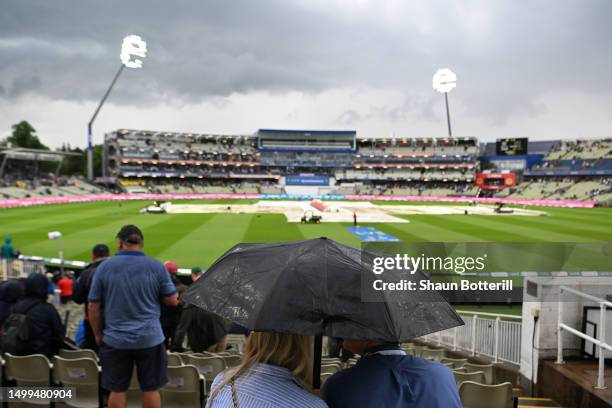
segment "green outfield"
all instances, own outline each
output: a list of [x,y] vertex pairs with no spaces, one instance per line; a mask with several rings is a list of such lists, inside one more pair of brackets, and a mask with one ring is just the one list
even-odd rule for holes
[[[286,222],[284,215],[229,214],[210,214],[142,215],[137,212],[150,203],[143,201],[105,202],[38,206],[0,210],[0,235],[13,237],[15,247],[24,254],[51,257],[56,257],[61,244],[64,248],[65,258],[73,260],[88,260],[91,246],[101,242],[114,246],[114,236],[122,224],[132,223],[141,227],[144,233],[147,254],[162,260],[176,260],[182,268],[196,265],[207,267],[226,250],[240,242],[266,242],[303,239],[324,236],[354,246],[360,245],[360,239],[345,228],[350,224],[335,223],[304,225]],[[411,221],[405,224],[371,224],[380,230],[407,242],[426,241],[461,242],[481,241],[502,242],[612,242],[612,209],[580,209],[544,208],[550,215],[545,217],[498,216],[417,215],[403,216]],[[56,230],[63,233],[61,242],[47,240],[47,232]],[[216,202],[231,203],[226,200]]]

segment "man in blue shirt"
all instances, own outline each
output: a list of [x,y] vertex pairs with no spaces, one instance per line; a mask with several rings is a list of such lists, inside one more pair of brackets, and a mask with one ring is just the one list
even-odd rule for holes
[[135,225],[126,225],[117,233],[118,245],[118,253],[105,261],[96,269],[88,299],[89,317],[96,341],[100,346],[100,356],[102,367],[102,387],[110,391],[108,402],[108,408],[127,407],[127,393],[134,365],[136,366],[138,379],[143,395],[143,408],[157,408],[161,406],[159,390],[167,381],[167,358],[164,346],[164,337],[160,323],[160,301],[168,305],[177,305],[178,301],[175,287],[164,267],[160,262],[144,255],[142,251],[144,240],[142,232]]
[[444,365],[408,355],[397,345],[364,340],[344,340],[343,348],[362,356],[355,366],[339,372],[328,379],[322,389],[322,396],[330,408],[351,408],[355,407],[368,408],[462,408],[454,378],[450,369]]

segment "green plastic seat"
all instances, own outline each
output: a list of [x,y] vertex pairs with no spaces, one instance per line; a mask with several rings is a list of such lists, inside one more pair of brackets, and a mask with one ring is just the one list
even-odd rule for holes
[[508,382],[496,385],[491,385],[479,384],[471,381],[467,381],[460,384],[458,392],[464,408],[513,408],[512,384]]
[[100,377],[101,371],[96,361],[91,358],[68,359],[57,356],[54,358],[53,373],[54,381],[64,387],[68,387],[75,388],[75,395],[62,401],[67,405],[71,407],[82,408],[95,408],[103,405],[100,383]]

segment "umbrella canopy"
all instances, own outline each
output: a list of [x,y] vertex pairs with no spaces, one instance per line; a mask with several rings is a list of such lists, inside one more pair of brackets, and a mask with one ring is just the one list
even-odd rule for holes
[[[324,238],[278,243],[238,244],[216,261],[199,280],[194,283],[182,297],[186,301],[256,331],[269,331],[319,336],[399,342],[465,324],[440,294],[434,291],[398,291],[391,293],[384,291],[370,291],[372,279],[378,279],[381,275],[374,275],[372,265],[374,258],[380,255],[364,251]],[[417,282],[428,278],[418,272],[401,278]],[[400,279],[399,271],[385,271],[386,279]]]

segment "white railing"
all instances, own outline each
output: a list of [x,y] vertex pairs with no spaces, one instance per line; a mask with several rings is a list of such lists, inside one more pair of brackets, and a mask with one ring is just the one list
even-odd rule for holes
[[481,355],[492,358],[494,363],[502,361],[514,364],[520,365],[521,334],[522,327],[521,316],[463,311],[456,311],[464,321],[466,325],[424,336],[427,340],[449,347],[454,351],[461,350],[469,352],[472,356]]
[[[612,308],[612,302],[579,291],[566,286],[560,286],[559,290],[558,307],[558,319],[557,364],[563,364],[563,352],[562,331],[565,331],[592,343],[599,348],[599,360],[597,384],[594,388],[601,389],[606,389],[604,372],[605,356],[606,350],[612,351],[612,345],[606,343],[605,339],[606,325],[606,316],[607,308]],[[600,322],[597,330],[598,340],[563,323],[563,302],[562,298],[563,292],[567,292],[599,304],[600,308]]]
[[19,259],[10,260],[4,259],[0,259],[0,279],[4,281],[12,279],[18,279],[27,277],[31,272],[43,273],[45,272],[44,263],[41,261],[34,261]]

